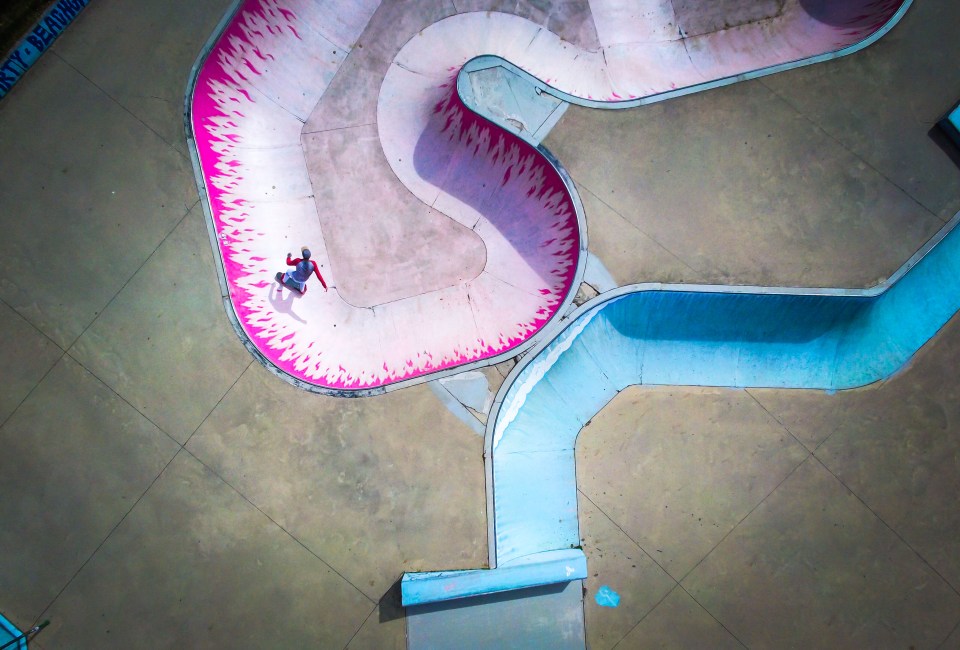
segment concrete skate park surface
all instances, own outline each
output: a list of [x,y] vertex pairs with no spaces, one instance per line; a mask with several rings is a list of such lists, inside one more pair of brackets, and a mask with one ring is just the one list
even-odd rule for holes
[[[0,180],[8,210],[2,218],[4,381],[0,434],[5,445],[0,609],[24,629],[39,616],[54,622],[37,647],[235,646],[404,647],[404,620],[390,589],[403,570],[479,568],[487,558],[481,441],[419,385],[369,400],[342,400],[300,392],[253,364],[224,319],[212,267],[184,281],[183,268],[203,268],[210,249],[176,117],[186,71],[227,6],[100,0],[0,106],[0,140],[19,160]],[[953,647],[958,613],[956,549],[956,325],[951,322],[906,371],[873,387],[828,395],[821,391],[647,387],[623,391],[589,423],[577,444],[579,531],[589,567],[584,600],[575,581],[571,599],[585,615],[589,647],[891,646]],[[957,19],[954,7],[921,2],[885,39],[853,57],[627,112],[570,108],[546,140],[576,179],[590,230],[590,247],[621,286],[641,281],[868,287],[893,273],[960,208],[956,170],[925,133],[956,99],[951,64],[959,55],[947,32]],[[313,137],[331,153],[377,121],[376,99],[392,57],[369,51],[391,33],[399,46],[446,14],[471,8],[515,11],[588,49],[600,44],[586,8],[551,7],[383,3],[339,70],[319,107]],[[484,606],[499,630],[523,600],[508,594]],[[56,284],[19,272],[42,255],[57,273]],[[621,594],[617,608],[597,604],[604,585]],[[532,600],[561,600],[571,594],[544,587]],[[510,366],[484,371],[494,388]],[[445,614],[470,619],[471,607]]]
[[[254,344],[280,370],[328,389],[364,389],[500,355],[532,337],[555,316],[581,274],[574,262],[583,237],[577,196],[555,164],[530,146],[478,119],[456,94],[464,79],[450,75],[478,56],[497,57],[531,77],[537,92],[592,106],[632,106],[853,52],[889,30],[910,4],[893,2],[750,7],[754,13],[690,20],[671,5],[593,5],[600,46],[594,53],[571,46],[533,23],[507,14],[460,14],[423,29],[395,55],[380,89],[377,111],[379,142],[369,133],[319,155],[306,138],[302,152],[291,140],[259,142],[266,124],[273,135],[278,119],[251,118],[258,93],[291,118],[291,134],[318,98],[308,90],[326,86],[323,69],[314,65],[310,75],[291,73],[275,61],[335,56],[350,35],[304,37],[308,29],[336,35],[312,6],[244,2],[199,74],[191,115],[204,185],[210,189],[210,213],[235,311]],[[947,321],[960,304],[948,281],[956,272],[952,247],[944,244],[892,292],[824,292],[688,290],[626,290],[639,298],[600,305],[567,326],[567,343],[554,342],[544,358],[511,377],[504,420],[493,420],[487,442],[492,571],[407,575],[402,583],[405,606],[586,578],[577,525],[573,452],[577,431],[618,392],[635,383],[847,389],[883,379],[898,368]],[[277,244],[267,232],[279,221],[283,241],[299,223],[316,223],[313,240],[330,238],[320,257],[351,278],[338,292],[347,304],[380,312],[393,329],[316,330],[318,316],[344,324],[346,315],[324,306],[292,329],[278,321],[267,269],[251,272]],[[399,234],[381,226],[382,203],[350,219],[370,169],[380,184],[392,180],[378,155],[378,144],[394,174],[419,201],[452,217],[452,224],[432,210],[402,217],[425,225]],[[517,332],[505,335],[502,322],[478,333],[467,318],[445,320],[459,305],[474,326],[516,302],[490,291],[485,305],[471,281],[482,270],[520,286],[526,295],[550,297]],[[309,167],[314,188],[335,185],[347,193],[338,200],[325,188],[313,202],[302,172],[286,193],[265,169],[290,169]],[[435,240],[460,268],[438,265],[436,276],[418,272],[416,262],[432,257],[430,248],[407,244]],[[451,345],[409,335],[434,311],[432,339],[468,331],[467,338]],[[597,313],[630,313],[623,326],[590,327]],[[277,214],[289,198],[308,210],[297,218]],[[517,433],[504,437],[527,408],[538,414]],[[470,253],[475,232],[486,245],[487,263]],[[558,402],[539,406],[536,387],[547,385]],[[287,56],[287,44],[314,44],[315,52]],[[322,111],[308,125],[315,133],[328,129]],[[466,301],[441,290],[462,285]],[[529,453],[548,451],[531,470]],[[574,408],[566,404],[570,394],[582,395]],[[617,345],[617,331],[634,344]],[[383,362],[385,349],[401,353]],[[546,414],[571,418],[563,425]],[[308,216],[315,201],[319,219]]]

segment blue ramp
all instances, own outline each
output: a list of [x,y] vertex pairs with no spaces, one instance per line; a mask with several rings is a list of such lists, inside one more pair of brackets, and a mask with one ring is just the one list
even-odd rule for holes
[[575,446],[580,429],[620,391],[631,385],[667,385],[800,388],[831,390],[854,388],[885,379],[900,369],[960,308],[960,214],[885,284],[867,290],[641,285],[628,286],[602,295],[581,307],[553,340],[534,349],[515,369],[502,388],[487,431],[487,459],[492,480],[491,565],[503,566],[522,558],[579,545],[576,503]]
[[579,544],[574,447],[581,428],[620,391],[631,385],[670,385],[799,388],[831,390],[854,388],[885,379],[900,369],[960,308],[960,213],[885,283],[868,290],[771,288],[674,285],[633,285],[603,294],[577,310],[553,339],[534,348],[514,369],[500,391],[488,422],[485,453],[491,489],[491,570],[405,574],[402,585],[405,606],[583,578],[586,573]]

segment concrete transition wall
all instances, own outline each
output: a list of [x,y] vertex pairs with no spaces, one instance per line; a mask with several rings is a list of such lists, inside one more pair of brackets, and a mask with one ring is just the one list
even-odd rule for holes
[[[487,430],[488,501],[491,567],[509,567],[510,584],[492,586],[492,591],[518,583],[514,563],[561,550],[579,552],[574,446],[580,429],[621,390],[635,384],[818,388],[831,391],[865,385],[895,373],[960,307],[960,235],[953,234],[959,215],[887,282],[871,290],[807,290],[738,287],[633,285],[603,295],[580,308],[553,339],[538,346],[517,366],[500,391]],[[664,96],[616,100],[616,106],[632,105],[823,60],[854,51],[883,34],[903,15],[908,3],[856,2],[827,5],[800,3],[826,21],[809,43],[797,35],[778,51],[786,57],[804,52],[808,57],[787,63],[766,59],[767,65],[731,78],[720,77],[680,91],[664,90]],[[453,593],[461,586],[459,576],[449,573],[429,576],[441,584],[434,594]],[[406,581],[411,604],[429,593],[412,574]],[[592,106],[596,103],[560,91],[565,100]],[[531,569],[529,585],[543,584],[546,576]],[[794,11],[792,26],[802,25],[815,15],[797,18]],[[789,6],[769,21],[788,20]],[[809,50],[810,42],[824,44],[829,48],[819,52]],[[756,52],[745,47],[735,53],[742,58]],[[570,564],[552,576],[562,582]],[[527,72],[522,65],[511,65],[510,69]]]
[[861,386],[884,379],[899,370],[960,308],[960,214],[886,284],[875,289],[859,291],[744,289],[736,291],[707,287],[634,285],[606,294],[583,306],[558,336],[533,352],[502,392],[494,426],[488,428],[488,457],[493,473],[495,562],[500,563],[534,552],[578,546],[574,447],[581,428],[620,391],[631,385],[681,385],[735,387],[773,387],[836,390]]
[[[725,27],[716,32],[716,18],[666,0],[594,0],[590,6],[600,45],[596,51],[580,50],[538,25],[510,14],[491,12],[458,13],[417,32],[395,56],[384,77],[377,104],[377,128],[383,157],[401,184],[417,199],[478,236],[487,264],[448,286],[411,286],[408,295],[392,295],[384,304],[351,303],[349,292],[337,292],[338,270],[347,266],[325,242],[314,194],[336,192],[339,184],[310,177],[301,140],[302,128],[380,3],[373,0],[243,0],[225,22],[197,68],[189,94],[187,128],[221,275],[223,297],[238,333],[256,358],[282,377],[309,390],[341,395],[370,395],[460,369],[498,362],[530,347],[541,330],[565,312],[583,272],[586,237],[579,200],[569,179],[547,152],[468,114],[456,94],[453,76],[472,58],[498,56],[554,99],[547,105],[553,120],[557,101],[619,109],[843,54],[878,37],[907,5],[900,0],[785,0],[761,6],[728,0]],[[286,253],[307,241],[335,290],[303,297],[278,294],[273,279]],[[342,214],[324,215],[324,221],[352,219],[347,207]],[[440,241],[421,262],[427,268],[430,254],[445,255]]]
[[[330,252],[314,195],[341,192],[343,183],[310,180],[300,135],[305,122],[337,72],[378,4],[371,1],[245,0],[226,24],[196,73],[188,101],[188,131],[221,274],[223,297],[240,335],[264,365],[304,388],[341,395],[369,395],[465,364],[493,363],[513,355],[568,305],[582,270],[583,220],[568,180],[544,153],[466,110],[454,90],[455,67],[437,55],[429,60],[440,68],[437,75],[411,74],[408,67],[391,66],[379,108],[380,141],[401,182],[420,200],[475,234],[486,262],[480,271],[449,286],[422,286],[410,278],[407,293],[376,304],[361,303],[336,289],[345,260]],[[278,293],[273,273],[284,268],[284,255],[306,241],[333,289],[326,293],[317,288],[303,297]],[[350,227],[355,204],[377,201],[388,193],[376,190],[341,198],[344,210],[323,219],[343,221],[345,235],[362,241],[364,230]],[[439,257],[449,254],[441,239],[431,252]],[[378,204],[386,220],[393,205]],[[401,83],[396,93],[388,86],[399,78]],[[379,148],[370,157],[383,158]]]

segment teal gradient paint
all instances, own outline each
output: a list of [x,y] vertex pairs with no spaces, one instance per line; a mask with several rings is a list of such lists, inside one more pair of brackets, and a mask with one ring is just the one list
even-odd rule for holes
[[[619,392],[630,385],[814,388],[832,392],[880,381],[898,370],[960,307],[960,236],[955,233],[956,217],[885,283],[867,290],[775,288],[644,284],[627,286],[602,294],[541,334],[543,341],[524,356],[501,387],[488,420],[485,438],[490,567],[485,586],[493,591],[524,588],[511,571],[508,584],[496,584],[501,568],[552,552],[580,548],[574,445],[581,428]],[[909,0],[868,37],[856,44],[816,56],[625,102],[593,102],[557,94],[562,100],[599,108],[637,106],[851,54],[886,34],[910,6]],[[434,595],[459,590],[460,572],[421,574]],[[512,63],[480,57],[472,64],[480,70],[495,64],[520,75]],[[532,579],[542,580],[540,568],[534,562],[523,567]],[[465,95],[465,74],[458,76],[458,87]],[[416,574],[405,574],[404,581],[413,584]],[[421,603],[434,596],[423,590]]]
[[620,602],[620,598],[619,594],[606,585],[602,585],[595,595],[595,602],[602,607],[616,608]]
[[646,285],[631,285],[603,295],[582,306],[552,341],[533,350],[508,378],[486,439],[494,486],[493,533],[496,563],[508,562],[523,555],[579,545],[574,450],[579,430],[622,389],[632,385],[665,385],[802,388],[832,391],[861,386],[887,378],[901,368],[960,308],[960,234],[957,230],[959,214],[887,283],[869,290],[815,290]]
[[957,146],[960,146],[960,103],[938,122],[938,126],[950,137]]
[[[419,590],[403,604],[428,602],[456,591],[457,597],[543,584],[545,575],[562,578],[554,567],[539,567],[536,559],[580,546],[574,449],[579,430],[619,392],[632,385],[679,385],[741,388],[760,387],[821,389],[830,392],[862,386],[885,379],[900,369],[960,308],[960,213],[885,283],[865,290],[732,287],[651,284],[627,286],[601,295],[579,308],[549,340],[533,349],[511,373],[498,394],[486,433],[486,454],[493,487],[491,562],[498,569],[485,572],[483,583],[464,589],[459,584],[467,572],[405,574],[404,581]],[[511,565],[520,569],[500,572]],[[522,583],[524,573],[532,582]]]
[[548,585],[586,578],[586,557],[581,549],[562,549],[523,557],[492,570],[484,569],[438,572],[405,573],[401,581],[401,602],[405,607],[537,586]]

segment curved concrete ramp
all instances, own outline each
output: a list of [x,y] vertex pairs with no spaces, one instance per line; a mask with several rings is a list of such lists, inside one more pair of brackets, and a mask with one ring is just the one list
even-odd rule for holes
[[[190,122],[217,251],[222,262],[224,290],[241,335],[268,366],[308,388],[361,395],[452,367],[511,355],[570,301],[584,243],[578,210],[566,179],[540,151],[469,113],[454,92],[454,70],[428,84],[429,109],[417,118],[411,162],[430,189],[420,192],[422,202],[443,219],[432,242],[417,242],[395,259],[410,266],[396,269],[380,251],[407,225],[409,193],[402,189],[400,202],[384,200],[394,178],[380,174],[381,183],[371,186],[372,171],[383,157],[375,137],[352,143],[365,163],[347,175],[341,169],[311,182],[310,160],[322,158],[301,135],[302,127],[377,4],[332,6],[304,1],[250,0],[243,3],[211,50],[197,76],[191,103]],[[313,284],[303,297],[280,289],[273,279],[288,253],[303,245],[309,246],[333,290]],[[378,246],[374,228],[380,223],[391,223]],[[373,224],[357,219],[359,212],[379,221]],[[322,199],[328,211],[319,215],[317,203]]]
[[[956,285],[955,243],[946,242],[909,275],[914,259],[897,274],[896,289],[864,291],[637,286],[606,295],[565,327],[564,333],[526,358],[514,374],[497,416],[488,427],[488,465],[491,520],[490,565],[509,567],[511,585],[518,579],[511,563],[534,555],[574,548],[579,544],[573,450],[579,428],[620,390],[634,383],[845,388],[870,383],[895,371],[957,310],[960,287]],[[854,2],[847,4],[786,3],[773,15],[722,30],[691,34],[678,27],[670,3],[646,3],[661,12],[643,13],[641,3],[591,3],[609,13],[597,25],[602,48],[598,53],[582,52],[526,21],[503,14],[461,14],[436,23],[407,44],[386,76],[381,103],[381,139],[396,174],[416,193],[429,191],[415,164],[416,139],[389,120],[406,123],[425,112],[428,81],[442,77],[441,64],[427,57],[427,52],[448,51],[450,60],[462,66],[480,50],[535,78],[537,87],[572,102],[615,109],[848,54],[881,35],[905,12],[908,2]],[[436,593],[456,592],[465,574],[448,572],[405,579],[408,603],[420,602],[426,590],[420,579],[437,580]],[[542,584],[544,567],[530,566],[530,585]],[[384,96],[401,109],[387,114]],[[940,285],[954,288],[942,295],[934,290]],[[402,88],[420,88],[404,95]]]
[[[848,54],[882,36],[906,10],[910,0],[722,0],[703,12],[703,3],[681,0],[595,0],[590,5],[600,47],[584,51],[522,17],[492,12],[456,14],[416,32],[388,65],[377,101],[376,139],[368,130],[358,149],[367,165],[323,171],[302,128],[376,7],[373,1],[246,0],[226,24],[197,74],[190,100],[189,126],[230,312],[252,351],[280,374],[307,388],[341,394],[370,394],[457,367],[498,360],[532,345],[536,334],[562,314],[582,273],[585,232],[573,185],[548,153],[476,116],[456,92],[465,63],[485,54],[499,58],[559,100],[606,108],[624,108]],[[420,603],[452,592],[465,596],[567,581],[581,577],[573,449],[581,425],[626,385],[639,383],[846,388],[882,378],[899,368],[960,306],[958,238],[947,235],[939,247],[905,266],[893,288],[873,292],[749,290],[726,287],[628,287],[584,307],[555,340],[540,346],[511,376],[486,434],[491,524],[489,574],[450,572],[405,577],[406,595]],[[387,261],[402,262],[402,255],[385,256],[383,269],[374,264],[377,249],[358,242],[376,221],[417,214],[380,201],[382,186],[397,182],[419,203],[451,222],[439,231],[457,233],[457,246],[445,247],[443,237],[418,250],[427,266],[433,256],[446,260],[405,287]],[[309,244],[335,290],[325,293],[315,285],[303,298],[277,291],[272,279],[285,254]],[[376,277],[338,278],[345,271],[391,277],[390,287],[376,287]],[[450,253],[475,244],[484,251],[466,251],[463,266],[448,265]],[[446,627],[452,644],[462,640],[456,628]]]
[[[515,367],[498,394],[486,432],[491,567],[480,590],[472,571],[408,575],[403,578],[404,603],[413,605],[563,582],[586,574],[578,563],[580,538],[574,449],[581,429],[619,392],[632,385],[680,385],[740,388],[769,387],[833,390],[858,387],[888,378],[895,373],[960,310],[960,213],[885,283],[870,290],[807,289],[665,285],[632,285],[601,295],[578,309],[554,338],[537,346]],[[558,554],[565,560],[556,567]]]
[[[583,51],[530,21],[509,14],[486,12],[454,15],[414,34],[390,64],[378,97],[376,139],[356,138],[359,164],[324,174],[308,162],[325,158],[302,133],[303,126],[378,6],[375,0],[245,0],[225,24],[195,76],[188,106],[188,129],[221,269],[224,299],[246,344],[269,368],[305,388],[342,394],[371,394],[456,367],[496,362],[529,347],[535,334],[565,309],[581,274],[586,243],[578,201],[567,178],[547,154],[467,111],[455,92],[457,72],[471,57],[497,55],[537,78],[562,100],[622,108],[665,93],[764,74],[777,68],[845,52],[878,36],[908,4],[894,0],[770,0],[765,3],[725,0],[706,15],[690,3],[649,0],[590,2],[599,48]],[[309,245],[333,289],[325,294],[318,285],[304,297],[278,291],[272,277],[301,245]],[[413,209],[402,190],[379,191],[398,182],[418,200]],[[363,239],[373,224],[384,224],[380,238]],[[396,239],[418,245],[397,244],[388,254],[376,254]],[[396,178],[373,171],[390,167]],[[365,169],[375,184],[364,184]]]

